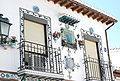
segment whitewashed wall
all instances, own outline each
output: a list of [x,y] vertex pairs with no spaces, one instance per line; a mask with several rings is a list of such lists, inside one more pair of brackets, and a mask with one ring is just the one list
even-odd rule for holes
[[114,65],[116,69],[120,69],[119,66],[120,68],[120,62],[119,64],[120,58],[120,49],[118,48],[114,48],[110,49],[110,55],[113,67]]
[[[74,17],[80,19],[80,23],[78,23],[78,27],[74,30],[73,30],[72,26],[70,29],[74,31],[76,31],[75,32],[75,37],[76,35],[81,33],[80,30],[81,28],[85,30],[89,30],[89,27],[92,27],[94,29],[94,33],[95,33],[101,36],[102,40],[103,49],[105,47],[106,49],[106,45],[105,32],[104,32],[106,25],[101,23],[102,22],[96,22],[98,21],[91,19],[93,18],[89,18],[86,16],[81,15],[83,14],[79,14],[76,12],[71,11],[73,10],[67,9],[64,7],[60,7],[57,3],[56,6],[53,2],[49,2],[46,0],[1,0],[0,3],[0,13],[4,14],[4,16],[8,17],[13,25],[11,27],[10,32],[10,36],[16,36],[19,41],[20,32],[19,17],[19,7],[27,9],[32,11],[32,7],[35,5],[37,5],[40,9],[39,15],[40,14],[45,15],[51,17],[52,33],[55,31],[60,31],[60,28],[64,26],[64,23],[61,27],[60,24],[60,22],[58,20],[60,14],[65,13],[69,14]],[[18,67],[19,67],[19,50],[15,48],[12,49],[10,48],[6,50],[4,50],[1,46],[0,49],[0,70],[12,71],[16,72]],[[80,50],[78,46],[78,49],[75,54],[74,52],[75,51],[71,49],[71,57],[74,57],[75,59],[75,63],[79,63],[80,64],[80,68],[79,69],[75,68],[75,71],[71,73],[72,77],[71,79],[77,81],[84,81],[85,75],[83,60],[83,52],[81,48]],[[53,46],[54,48],[58,48],[58,47],[62,48],[61,45],[61,38],[57,40],[56,43],[53,40]],[[64,56],[68,55],[67,48],[63,47],[65,48],[62,51],[62,61],[64,58]],[[65,79],[68,79],[68,71],[64,69],[64,65],[63,67],[64,71],[64,75]],[[106,59],[107,61],[107,53],[105,52],[103,52]]]

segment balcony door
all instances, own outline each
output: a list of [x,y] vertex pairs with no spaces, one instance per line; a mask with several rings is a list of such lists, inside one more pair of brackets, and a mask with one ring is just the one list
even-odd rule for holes
[[28,69],[37,70],[44,71],[45,67],[45,61],[46,57],[44,56],[47,56],[47,43],[46,28],[46,23],[47,21],[40,18],[35,17],[31,15],[25,14],[24,15],[25,19],[24,20],[24,32],[25,48],[25,56],[24,54],[25,60],[25,64],[27,68]]
[[99,65],[100,67],[99,62],[99,55],[97,42],[95,41],[85,39],[85,43],[86,55],[87,59],[88,69],[89,73],[88,73],[90,81],[91,80],[101,80],[100,73],[100,69]]

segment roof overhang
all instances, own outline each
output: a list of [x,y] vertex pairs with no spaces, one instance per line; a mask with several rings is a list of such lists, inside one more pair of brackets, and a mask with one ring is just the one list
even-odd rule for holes
[[120,77],[120,70],[114,70],[113,73],[114,77]]
[[98,21],[106,24],[106,25],[110,24],[114,22],[117,22],[117,20],[99,11],[87,6],[86,5],[74,0],[47,0],[49,1],[53,1],[55,5],[56,4],[59,4],[62,8],[63,6],[67,8],[65,9],[72,9],[72,11],[76,11],[78,13],[83,13],[81,14],[86,15],[90,18],[91,16],[92,19],[96,19]]

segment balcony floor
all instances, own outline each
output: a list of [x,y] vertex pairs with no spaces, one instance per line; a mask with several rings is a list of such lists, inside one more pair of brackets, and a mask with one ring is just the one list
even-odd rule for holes
[[42,77],[47,78],[58,79],[62,79],[63,80],[64,79],[64,75],[62,74],[49,73],[45,72],[37,71],[25,69],[23,70],[18,71],[18,75],[20,76],[26,74],[28,76],[30,76],[42,78]]

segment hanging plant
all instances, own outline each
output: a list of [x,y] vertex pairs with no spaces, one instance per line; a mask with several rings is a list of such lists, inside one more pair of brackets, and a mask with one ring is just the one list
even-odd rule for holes
[[79,47],[84,46],[85,42],[82,40],[78,40],[78,43]]
[[56,31],[53,33],[53,38],[55,41],[59,39],[60,37],[60,33]]
[[64,37],[62,40],[62,46],[66,46],[67,45],[67,41]]
[[62,28],[60,30],[62,34],[64,31],[64,29]]
[[7,49],[8,47],[9,46],[13,48],[17,45],[16,44],[17,41],[15,36],[11,36],[11,38],[4,39],[2,43],[1,45],[0,43],[0,46],[4,47],[4,49]]
[[81,37],[79,36],[81,35],[77,34],[77,38]]
[[10,45],[16,45],[16,43],[17,41],[15,36],[11,36],[10,43]]

